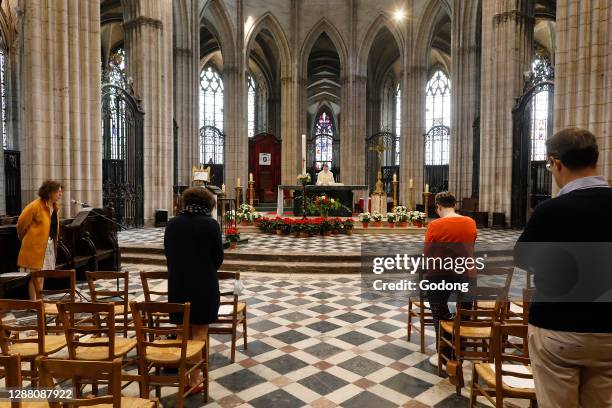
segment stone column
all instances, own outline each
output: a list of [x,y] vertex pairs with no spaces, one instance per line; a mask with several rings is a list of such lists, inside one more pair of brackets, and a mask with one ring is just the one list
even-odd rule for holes
[[236,187],[236,178],[240,178],[244,199],[246,192],[248,177],[248,146],[247,123],[247,97],[246,68],[244,50],[244,28],[243,5],[242,0],[238,0],[236,25],[237,29],[234,63],[225,63],[229,59],[224,58],[223,76],[224,82],[224,122],[225,144],[225,184],[230,188]]
[[50,178],[60,180],[65,187],[61,216],[66,217],[76,214],[77,208],[69,203],[71,199],[77,199],[95,206],[102,205],[102,148],[100,101],[100,84],[101,78],[100,7],[98,2],[83,2],[76,0],[63,0],[50,2],[41,0],[29,0],[23,3],[23,50],[21,95],[23,118],[21,131],[22,171],[22,198],[25,204],[36,197],[36,192],[42,181]]
[[455,194],[458,200],[472,195],[473,153],[473,123],[480,110],[480,49],[477,39],[480,34],[480,25],[477,20],[478,10],[478,0],[454,0],[453,4],[451,66],[451,125],[449,145],[449,191]]
[[596,135],[600,150],[599,169],[609,182],[612,181],[612,9],[608,0],[559,0],[557,4],[555,70],[554,111],[554,132],[568,127],[575,126],[588,129]]
[[182,0],[173,2],[174,45],[174,116],[177,126],[177,151],[175,155],[178,161],[178,181],[178,185],[191,185],[191,167],[199,164],[199,122],[198,118],[199,112],[199,35],[198,0]]
[[482,58],[481,103],[481,161],[479,206],[481,211],[506,213],[506,221],[510,223],[512,172],[512,109],[515,103],[515,99],[521,95],[524,82],[523,73],[531,68],[534,22],[534,2],[530,0],[488,0],[482,2]]
[[152,223],[155,209],[172,209],[173,129],[173,62],[172,43],[173,29],[171,0],[133,0],[124,4],[124,28],[127,59],[127,73],[134,81],[135,92],[141,100],[144,113],[144,210],[145,226]]

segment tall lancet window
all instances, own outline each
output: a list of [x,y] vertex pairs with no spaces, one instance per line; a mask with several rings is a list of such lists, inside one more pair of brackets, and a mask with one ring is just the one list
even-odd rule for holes
[[6,86],[7,83],[6,78],[6,52],[5,48],[0,45],[0,95],[1,113],[0,111],[1,117],[0,116],[1,125],[2,141],[3,149],[7,150],[11,148],[9,141],[7,127],[7,109]]
[[223,132],[223,106],[224,90],[223,81],[217,70],[213,66],[208,66],[201,70],[200,75],[200,127],[207,126],[211,126],[215,127]]
[[256,84],[254,78],[250,75],[248,75],[247,80],[247,100],[248,106],[247,123],[247,129],[248,137],[252,137],[255,136],[255,128],[256,106]]
[[449,142],[450,110],[451,91],[449,77],[442,71],[437,69],[431,77],[427,84],[426,91],[426,109],[425,116],[426,124],[425,153],[425,165],[448,165],[449,161]]
[[[533,96],[531,109],[532,111],[530,127],[531,143],[531,152],[530,156],[532,161],[547,161],[545,143],[548,137],[549,131],[549,105],[552,94],[548,89],[542,89]],[[532,67],[533,75],[548,79],[552,78],[552,68],[550,62],[545,58],[538,58],[533,61]]]
[[200,160],[201,164],[223,164],[224,159],[223,114],[224,92],[223,80],[217,70],[210,65],[203,68],[200,73]]
[[400,146],[401,128],[402,124],[401,119],[401,91],[400,86],[398,83],[395,92],[395,137],[396,135],[395,144],[395,165],[398,166],[400,165]]
[[315,126],[315,161],[317,165],[317,168],[321,169],[324,164],[328,164],[329,167],[332,168],[333,154],[333,143],[334,131],[332,122],[330,117],[326,112],[322,112],[317,119]]

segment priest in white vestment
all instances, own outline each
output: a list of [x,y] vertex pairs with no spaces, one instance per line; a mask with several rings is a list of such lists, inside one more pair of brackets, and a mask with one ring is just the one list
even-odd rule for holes
[[329,168],[328,164],[324,164],[323,166],[323,170],[317,174],[317,181],[316,185],[331,185],[335,183],[333,174],[330,170],[329,172]]

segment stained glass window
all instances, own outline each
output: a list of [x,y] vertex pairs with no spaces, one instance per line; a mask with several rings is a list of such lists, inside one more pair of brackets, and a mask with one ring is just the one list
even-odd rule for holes
[[325,163],[331,168],[332,167],[333,153],[333,141],[334,131],[331,119],[326,112],[322,112],[318,117],[315,128],[315,159],[318,168],[322,168]]
[[0,93],[1,115],[1,125],[2,141],[3,149],[7,150],[10,148],[7,129],[7,110],[6,87],[6,51],[2,48],[0,48]]
[[223,164],[224,158],[224,137],[218,129],[213,127],[207,126],[200,131],[200,161],[202,165],[213,164]]
[[399,83],[396,88],[395,97],[395,134],[396,138],[395,145],[395,155],[396,153],[395,161],[395,165],[399,167],[400,161],[400,147],[401,125],[401,91]]
[[224,93],[223,80],[217,71],[212,66],[208,66],[200,71],[200,128],[204,126],[213,126],[217,128],[222,132],[223,130],[223,103]]
[[[549,100],[551,92],[547,90],[541,90],[535,94],[532,100],[532,111],[530,128],[531,140],[531,161],[544,161],[547,159],[546,154],[546,148],[545,143],[548,137],[549,129],[548,117],[549,115]],[[544,72],[550,63],[543,59],[537,59],[533,62],[532,69],[535,75],[539,71]]]
[[256,89],[255,82],[254,78],[250,75],[248,75],[247,80],[247,85],[248,113],[247,117],[248,125],[248,137],[253,137],[255,134],[255,125],[256,107],[255,103],[256,97]]
[[[437,69],[431,77],[427,84],[426,91],[426,108],[425,117],[427,130],[425,144],[425,165],[447,165],[449,162],[449,135],[448,128],[450,125],[450,107],[451,91],[449,77],[442,71]],[[446,127],[446,132],[441,128],[438,129],[439,126]]]

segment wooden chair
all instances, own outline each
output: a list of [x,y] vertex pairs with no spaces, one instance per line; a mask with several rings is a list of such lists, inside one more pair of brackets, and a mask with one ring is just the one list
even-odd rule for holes
[[240,273],[236,272],[217,272],[219,281],[231,281],[231,286],[232,290],[225,292],[221,292],[220,296],[230,300],[221,300],[217,319],[209,328],[209,334],[231,334],[231,363],[235,362],[235,358],[236,342],[239,337],[236,329],[242,324],[242,333],[244,349],[247,350],[247,307],[246,302],[239,301],[239,297],[234,291],[234,282],[240,280]]
[[[0,311],[3,315],[8,311],[30,311],[34,310],[36,314],[36,324],[24,325],[13,323],[0,322],[0,346],[3,355],[20,354],[21,360],[30,363],[30,370],[22,372],[31,379],[33,385],[37,385],[37,374],[35,362],[36,357],[41,356],[47,356],[57,352],[66,346],[66,340],[64,335],[47,335],[45,329],[45,315],[42,300],[33,301],[0,299]],[[23,338],[20,333],[35,332],[37,335],[27,335]]]
[[[425,326],[433,326],[433,316],[430,307],[429,302],[425,301],[425,297],[422,290],[419,289],[419,293],[418,297],[409,297],[408,304],[408,315],[407,336],[409,343],[411,340],[411,333],[412,329],[418,331],[420,336],[420,352],[425,353]],[[417,322],[413,324],[413,318],[417,320]],[[422,272],[421,275],[420,279],[422,279]]]
[[[75,398],[70,401],[70,406],[87,406],[121,408],[153,408],[159,406],[158,402],[135,397],[125,397],[121,395],[121,359],[115,359],[111,361],[90,361],[56,360],[43,358],[37,360],[40,373],[42,386],[51,388],[57,385],[56,379],[73,379],[72,385],[76,387],[75,379],[84,380],[91,382],[103,382],[108,383],[108,394],[103,396],[89,396],[85,398]],[[50,408],[58,408],[64,405],[57,402],[49,403]]]
[[[476,404],[478,396],[483,396],[497,408],[503,408],[505,398],[529,399],[532,407],[537,404],[535,389],[528,351],[528,343],[524,340],[519,355],[513,347],[512,352],[507,353],[504,339],[510,336],[527,339],[527,325],[521,324],[501,324],[497,322],[493,324],[492,338],[492,344],[493,363],[480,363],[474,364],[473,369],[469,408],[473,408]],[[516,380],[524,384],[526,388],[520,387]],[[485,384],[480,384],[481,379]]]
[[[203,399],[208,402],[209,387],[208,368],[208,345],[206,340],[189,340],[189,324],[157,326],[154,322],[153,316],[176,314],[182,315],[182,322],[189,322],[190,303],[183,304],[154,302],[131,302],[130,304],[135,324],[139,359],[139,374],[142,378],[141,397],[148,397],[150,391],[149,386],[155,386],[158,397],[162,386],[179,387],[177,407],[182,408],[184,404],[184,398],[201,384],[203,388]],[[202,370],[203,380],[194,387],[186,388],[186,377],[198,369]],[[178,368],[178,376],[159,375],[159,368],[172,367]],[[168,339],[167,336],[177,335],[177,339]],[[155,373],[151,375],[150,370],[155,368]]]
[[[2,369],[0,373],[4,378],[5,382],[4,386],[7,388],[12,387],[18,388],[22,387],[21,359],[19,354],[13,354],[15,355],[4,356],[0,356],[0,366]],[[9,402],[2,401],[4,402],[0,402],[0,408],[21,408],[25,405],[19,401]]]
[[149,302],[153,301],[150,295],[162,296],[167,297],[168,293],[167,291],[156,291],[151,289],[150,280],[168,280],[168,271],[155,271],[147,272],[141,271],[140,276],[144,293],[145,302]]
[[[442,375],[442,366],[445,361],[450,379],[456,386],[457,395],[460,395],[461,388],[464,384],[462,365],[464,360],[477,361],[488,361],[490,357],[489,345],[492,335],[492,325],[500,320],[503,292],[504,288],[486,287],[470,287],[466,293],[459,293],[457,301],[457,312],[452,321],[440,321],[438,344],[438,375]],[[479,308],[478,303],[484,301],[495,301],[495,308]],[[444,355],[444,349],[450,349],[451,359]],[[446,338],[446,334],[450,335],[450,339]]]
[[[114,304],[115,324],[120,324],[123,328],[124,337],[128,337],[128,331],[133,330],[133,326],[131,316],[129,309],[129,272],[105,271],[90,272],[88,271],[86,275],[92,302],[106,302]],[[109,290],[96,288],[96,281],[111,281],[113,285],[118,285],[117,290]]]
[[[63,329],[61,326],[61,322],[58,316],[58,311],[57,304],[64,301],[71,302],[76,302],[76,274],[75,270],[40,270],[31,272],[31,278],[34,279],[34,286],[37,298],[43,300],[45,316],[52,318],[45,322],[48,331],[59,333],[63,333]],[[51,279],[64,280],[68,279],[68,287],[63,289],[46,289],[38,284],[37,278],[44,278],[45,283]],[[48,324],[55,321],[55,327]]]

